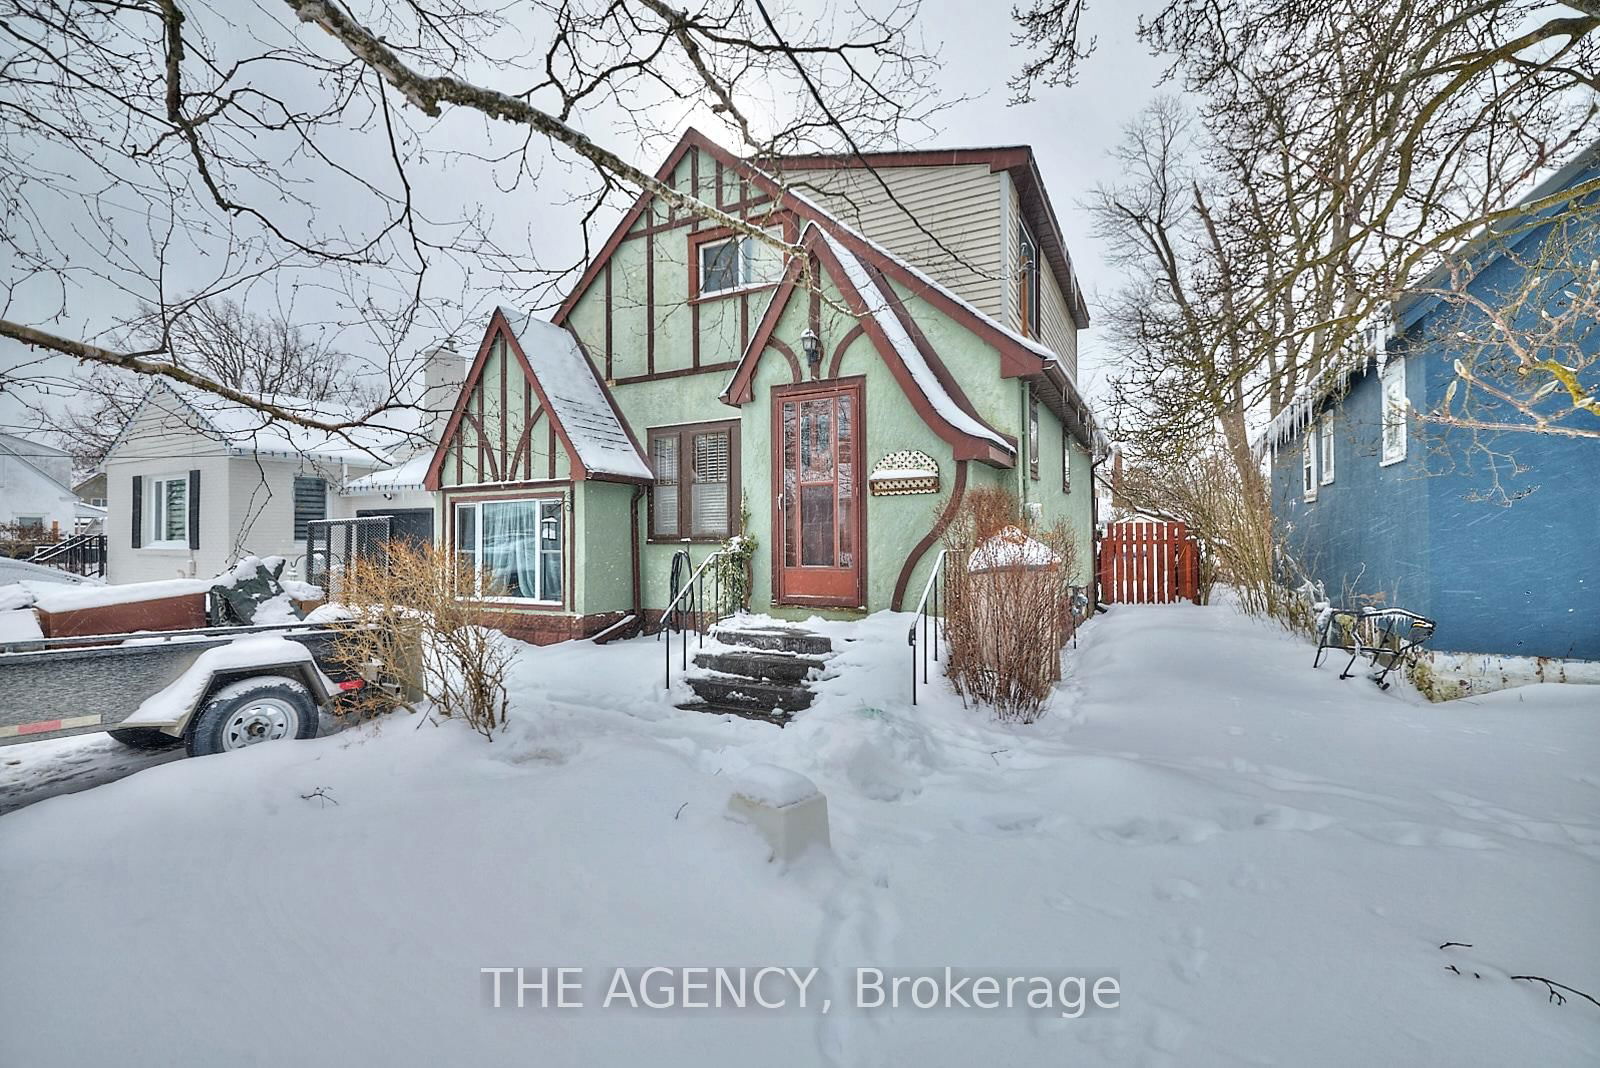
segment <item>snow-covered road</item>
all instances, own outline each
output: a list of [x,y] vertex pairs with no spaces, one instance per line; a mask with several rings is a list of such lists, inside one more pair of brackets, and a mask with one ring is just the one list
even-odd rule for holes
[[[649,641],[526,649],[518,658],[512,728],[490,745],[460,729],[393,720],[326,739],[167,765],[0,817],[0,954],[9,977],[0,1006],[0,1064],[353,1063],[729,1064],[1592,1064],[1600,1061],[1600,1007],[1511,976],[1543,976],[1600,997],[1600,688],[1540,686],[1443,705],[1309,668],[1310,647],[1223,607],[1119,607],[1087,627],[1048,719],[1033,727],[993,725],[937,690],[913,710],[906,702],[904,616],[827,626],[838,650],[812,709],[786,729],[678,712],[660,691],[660,647]],[[815,965],[843,1003],[854,967],[1119,976],[1122,1007],[1078,1017],[971,1010],[601,1010],[602,985],[581,1009],[491,1009],[481,967],[582,966],[591,985],[617,965]],[[752,763],[775,763],[810,775],[829,796],[835,855],[777,871],[753,831],[724,817],[730,778]],[[130,1028],[128,991],[160,992]]]

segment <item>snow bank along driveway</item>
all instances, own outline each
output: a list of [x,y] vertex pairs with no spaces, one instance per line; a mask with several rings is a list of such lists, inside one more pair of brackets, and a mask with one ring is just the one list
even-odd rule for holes
[[[1309,667],[1310,648],[1220,608],[1122,606],[1088,626],[1048,720],[1030,729],[989,725],[945,695],[906,706],[903,616],[829,628],[838,649],[814,707],[788,729],[677,712],[659,694],[660,647],[650,641],[528,649],[519,655],[512,729],[490,745],[460,729],[397,720],[327,738],[173,763],[0,817],[1,1065],[161,1064],[921,1065],[1168,1064],[1600,1064],[1600,1009],[1574,995],[1562,1006],[1516,974],[1541,975],[1600,996],[1600,689],[1537,687],[1438,706]],[[1120,976],[1122,1008],[1078,1018],[956,1010],[856,1013],[840,1007],[855,967]],[[612,967],[660,965],[820,966],[839,1001],[831,1012],[598,1009]],[[829,797],[835,854],[779,871],[752,830],[723,818],[731,783],[753,764],[775,764],[812,777]],[[587,1009],[491,1009],[482,967],[584,967]]]

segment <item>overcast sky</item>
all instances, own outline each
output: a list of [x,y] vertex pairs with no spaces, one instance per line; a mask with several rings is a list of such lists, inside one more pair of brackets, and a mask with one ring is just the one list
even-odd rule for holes
[[[1081,81],[1071,89],[1040,89],[1035,103],[1009,108],[1005,83],[1025,58],[1012,44],[1008,6],[956,0],[923,0],[920,28],[926,44],[942,53],[944,89],[949,96],[971,98],[939,115],[940,134],[910,148],[1031,144],[1094,314],[1096,295],[1116,287],[1118,280],[1106,267],[1079,203],[1099,182],[1115,179],[1106,156],[1128,121],[1155,93],[1163,69],[1134,38],[1138,12],[1152,3],[1106,2],[1093,4],[1085,18],[1085,30],[1099,40],[1095,53],[1084,66]],[[578,248],[578,206],[571,204],[560,171],[552,169],[537,189],[522,188],[509,197],[487,188],[478,193],[485,208],[505,227],[530,234],[560,255]],[[1081,337],[1080,379],[1091,400],[1101,395],[1107,367],[1116,357],[1102,345],[1102,332],[1092,328]],[[61,402],[34,394],[0,395],[0,429],[28,429],[36,405]],[[597,129],[589,132],[652,171],[664,149],[657,145],[643,151]],[[0,341],[0,361],[11,367],[40,358],[24,349]],[[434,193],[457,197],[471,194],[448,175],[440,177]],[[71,361],[53,357],[42,367],[54,376],[71,371]],[[27,307],[11,309],[11,315],[30,322]],[[80,310],[95,302],[79,300]]]

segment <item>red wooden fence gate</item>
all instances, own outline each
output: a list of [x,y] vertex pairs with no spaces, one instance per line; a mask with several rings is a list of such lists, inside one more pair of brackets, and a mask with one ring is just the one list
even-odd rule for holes
[[1101,599],[1107,602],[1136,603],[1168,603],[1183,599],[1198,602],[1198,545],[1181,522],[1129,520],[1108,525],[1099,547],[1099,564]]

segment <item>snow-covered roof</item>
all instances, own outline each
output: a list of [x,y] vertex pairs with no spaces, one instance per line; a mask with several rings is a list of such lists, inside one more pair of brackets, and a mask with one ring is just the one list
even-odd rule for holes
[[[334,433],[280,420],[254,408],[186,384],[158,379],[108,451],[114,451],[123,441],[157,390],[164,390],[179,402],[192,429],[223,444],[231,455],[319,459],[369,465],[388,462],[394,449],[405,447],[411,437],[396,419],[393,425],[375,425],[369,422]],[[354,422],[365,414],[357,407],[281,394],[261,396],[263,402],[325,422]]]
[[401,464],[376,471],[346,483],[340,492],[345,495],[361,495],[425,489],[424,481],[434,452],[430,450],[415,456]]
[[554,415],[588,473],[651,480],[653,476],[604,393],[576,338],[566,328],[502,306],[499,310],[517,340]]
[[[961,408],[939,380],[890,306],[888,299],[856,256],[842,243],[818,227],[818,231],[837,257],[850,282],[868,305],[868,310],[910,373],[916,385],[941,419],[964,434],[992,442],[1009,454],[1016,450],[1007,440]],[[807,223],[808,230],[817,224]]]

